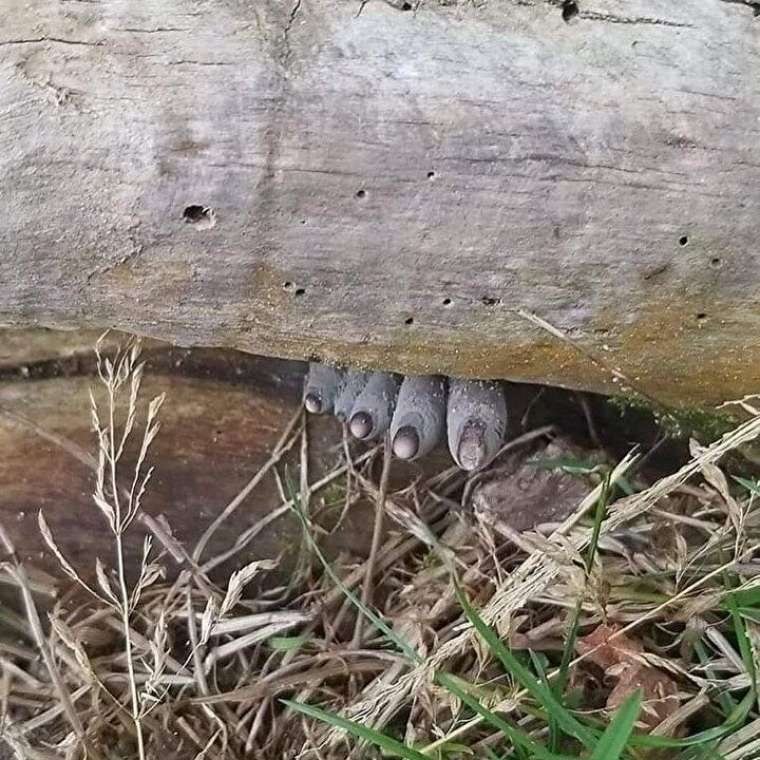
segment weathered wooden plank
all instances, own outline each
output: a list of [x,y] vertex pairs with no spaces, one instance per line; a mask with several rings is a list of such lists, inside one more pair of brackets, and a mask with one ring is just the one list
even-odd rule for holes
[[[600,390],[614,389],[613,369],[650,395],[668,401],[717,401],[757,389],[760,264],[760,162],[760,61],[757,22],[748,4],[698,0],[588,0],[568,24],[557,2],[422,5],[417,12],[401,12],[387,4],[310,0],[199,4],[188,0],[100,4],[9,1],[0,35],[0,322],[17,325],[114,326],[188,345],[229,346],[272,355],[324,359],[373,367],[547,382]],[[533,313],[559,329],[575,347],[540,328],[525,315]]]
[[[268,459],[287,422],[299,409],[301,369],[296,363],[256,359],[231,352],[153,350],[146,353],[151,367],[144,381],[141,408],[159,392],[168,394],[161,413],[162,427],[149,456],[156,470],[144,501],[145,512],[155,517],[164,514],[177,539],[191,552],[202,532]],[[37,513],[41,508],[62,550],[84,576],[92,575],[96,555],[112,564],[114,544],[106,523],[93,501],[94,473],[71,452],[75,449],[94,455],[97,449],[90,425],[89,388],[99,395],[97,379],[87,373],[90,357],[83,357],[78,374],[68,374],[68,368],[45,379],[0,381],[0,521],[4,524],[23,558],[60,576],[54,556],[44,546],[37,525]],[[282,502],[271,474],[220,528],[203,556],[204,560],[231,547],[244,530],[266,516]],[[282,557],[284,569],[294,564],[301,530],[296,517],[286,515],[265,528],[255,541],[217,572],[222,574],[255,558]],[[338,426],[328,418],[309,419],[312,447],[312,481],[336,462],[335,445],[341,440]],[[371,531],[359,529],[352,518],[348,531],[332,539],[335,551],[366,552]],[[145,527],[138,523],[127,535],[128,567],[138,568]],[[127,483],[136,452],[132,446],[125,455],[123,478]],[[282,461],[295,469],[298,465],[298,447]],[[42,353],[50,338],[44,335],[35,352]],[[166,565],[177,570],[170,557]],[[32,367],[51,365],[47,360]],[[36,336],[26,333],[32,345]]]
[[[48,378],[84,374],[95,367],[95,345],[99,342],[104,353],[114,352],[119,345],[125,345],[130,339],[129,335],[117,331],[89,330],[53,330],[45,328],[0,329],[0,380],[31,378]],[[141,344],[144,351],[151,352],[157,362],[165,367],[180,359],[185,352],[176,349],[172,358],[172,347],[162,341],[142,339]]]

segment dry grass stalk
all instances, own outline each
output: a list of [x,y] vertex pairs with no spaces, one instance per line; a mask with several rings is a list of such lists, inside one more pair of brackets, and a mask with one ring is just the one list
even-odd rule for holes
[[[585,635],[604,624],[640,643],[631,659],[677,683],[679,705],[654,731],[672,736],[715,710],[720,691],[747,689],[751,679],[720,604],[727,593],[721,577],[729,568],[747,591],[757,585],[760,565],[752,559],[760,534],[753,496],[739,495],[720,467],[721,458],[760,433],[760,414],[708,448],[695,448],[688,464],[637,494],[615,500],[602,527],[599,554],[587,574],[582,557],[591,535],[586,514],[600,493],[593,488],[572,517],[548,533],[516,533],[507,525],[473,524],[450,513],[467,491],[467,477],[452,469],[394,491],[386,486],[387,467],[376,484],[370,472],[377,448],[342,463],[312,484],[304,462],[308,448],[300,417],[292,420],[267,464],[209,526],[191,556],[178,544],[166,556],[181,557],[183,572],[167,582],[162,558],[146,542],[140,576],[129,588],[117,558],[115,573],[100,561],[86,574],[63,557],[42,517],[40,527],[51,551],[60,559],[62,575],[83,589],[52,611],[50,635],[28,607],[26,622],[15,621],[14,634],[26,640],[0,643],[0,704],[6,727],[4,738],[21,757],[80,759],[108,746],[122,754],[159,758],[171,747],[178,758],[297,757],[304,748],[313,756],[336,760],[352,753],[343,735],[281,708],[281,695],[312,701],[381,729],[405,715],[407,737],[431,757],[449,741],[464,741],[478,754],[498,739],[480,720],[469,716],[431,681],[432,668],[444,668],[478,685],[489,705],[538,737],[544,730],[528,695],[508,682],[467,624],[453,596],[449,568],[453,562],[481,613],[513,646],[551,654],[561,648],[570,612],[579,602],[581,631]],[[360,639],[353,637],[358,627],[342,590],[320,573],[317,561],[290,588],[252,593],[249,580],[274,568],[273,561],[246,564],[219,587],[208,578],[210,572],[245,548],[266,525],[285,516],[298,502],[314,524],[330,510],[320,509],[319,497],[337,483],[331,504],[364,499],[383,505],[390,519],[366,562],[333,564],[344,588],[366,588],[363,597],[419,654],[425,664],[414,667],[365,621]],[[123,431],[136,432],[139,418],[139,363],[130,348],[124,361],[101,358],[108,408],[95,410],[99,448],[96,505],[117,540],[142,514],[139,504],[149,476],[148,447],[156,431],[158,404],[148,408],[148,425],[134,453],[138,466],[124,482],[116,465],[130,448]],[[203,556],[210,537],[270,473],[299,439],[301,464],[296,495],[285,494],[282,505],[214,557]],[[735,760],[748,756],[760,740],[760,723],[753,720],[721,744],[721,752]],[[20,577],[12,560],[6,574],[33,605],[31,584]],[[582,678],[594,648],[574,660],[573,677]],[[46,647],[52,668],[38,666],[33,649]],[[553,430],[530,431],[517,445],[530,445]],[[634,460],[628,457],[613,469],[613,478],[623,476]],[[165,537],[159,541],[173,543],[170,526],[151,518]],[[312,534],[318,542],[331,525],[316,525]],[[705,649],[706,661],[694,657],[693,640]],[[122,390],[126,409],[119,413],[117,388]],[[346,473],[351,472],[351,496],[345,494]]]
[[[392,456],[390,433],[386,433],[384,440],[382,468],[380,479],[380,483],[375,502],[375,513],[370,552],[366,565],[364,580],[362,586],[361,600],[364,605],[372,605],[373,580],[376,561],[383,533],[384,517],[386,509],[386,500]],[[357,616],[352,643],[352,648],[359,648],[362,640],[362,630],[364,621],[361,616]]]

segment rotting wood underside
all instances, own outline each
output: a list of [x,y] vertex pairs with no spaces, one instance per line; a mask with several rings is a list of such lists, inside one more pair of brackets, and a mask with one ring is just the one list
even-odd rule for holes
[[[15,325],[118,327],[185,345],[228,346],[271,355],[322,359],[398,370],[499,377],[611,391],[614,368],[636,388],[664,401],[720,401],[757,390],[760,259],[760,164],[756,158],[760,123],[760,25],[750,5],[716,0],[630,0],[584,1],[577,17],[567,24],[556,1],[442,5],[428,0],[415,12],[402,12],[385,3],[310,0],[199,4],[188,0],[150,0],[138,5],[9,1],[0,35],[0,322]],[[214,225],[182,218],[191,206],[214,209]],[[565,334],[574,347],[529,321],[534,313]]]

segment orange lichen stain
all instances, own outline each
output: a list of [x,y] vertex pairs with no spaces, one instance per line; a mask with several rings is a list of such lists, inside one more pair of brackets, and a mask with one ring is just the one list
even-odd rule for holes
[[290,290],[292,285],[285,273],[278,269],[263,265],[258,265],[253,272],[251,299],[257,311],[267,315],[281,315],[289,309],[289,302],[291,298]]
[[240,333],[220,332],[221,344],[281,357],[318,360],[342,366],[396,371],[408,374],[441,374],[466,377],[497,378],[645,398],[652,406],[713,405],[760,390],[760,343],[753,340],[760,309],[744,304],[705,303],[705,299],[682,297],[652,299],[622,323],[620,308],[596,314],[588,324],[564,339],[530,322],[511,309],[455,329],[440,324],[426,325],[423,317],[416,317],[413,325],[384,326],[373,335],[372,326],[346,326],[345,315],[335,319],[335,328],[325,326],[325,315],[317,308],[313,317],[305,320],[302,308],[311,301],[294,296],[298,283],[289,283],[285,273],[259,265],[250,283],[251,301],[240,313]]
[[[298,287],[285,272],[265,264],[258,264],[248,275],[243,282],[236,282],[232,287],[234,294],[225,305],[234,315],[229,324],[220,327],[214,337],[218,339],[215,344],[290,358],[306,358],[291,350],[277,350],[277,345],[289,343],[289,336],[286,330],[289,323],[302,323],[302,317],[291,312]],[[252,336],[256,336],[256,343],[271,346],[268,350],[249,348]],[[230,331],[230,325],[238,325],[237,335]]]
[[683,299],[676,302],[652,303],[631,326],[617,332],[614,338],[616,346],[613,358],[625,366],[626,375],[637,378],[637,385],[645,389],[648,395],[670,403],[688,402],[710,405],[737,398],[760,390],[760,344],[753,337],[757,329],[753,325],[759,311],[745,304],[731,306],[716,302],[710,304],[711,313],[706,311],[702,301]]

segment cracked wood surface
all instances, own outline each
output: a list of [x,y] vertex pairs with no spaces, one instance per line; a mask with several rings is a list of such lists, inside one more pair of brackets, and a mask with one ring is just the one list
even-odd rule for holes
[[667,402],[720,401],[757,390],[760,348],[755,337],[760,319],[760,159],[760,25],[756,3],[724,0],[587,0],[566,24],[559,2],[423,3],[407,13],[387,3],[316,0],[196,3],[189,0],[148,0],[139,4],[8,0],[0,42],[0,322],[14,326],[117,327],[185,345],[226,346],[276,356],[310,358],[405,371],[500,377],[606,391],[625,385]]

